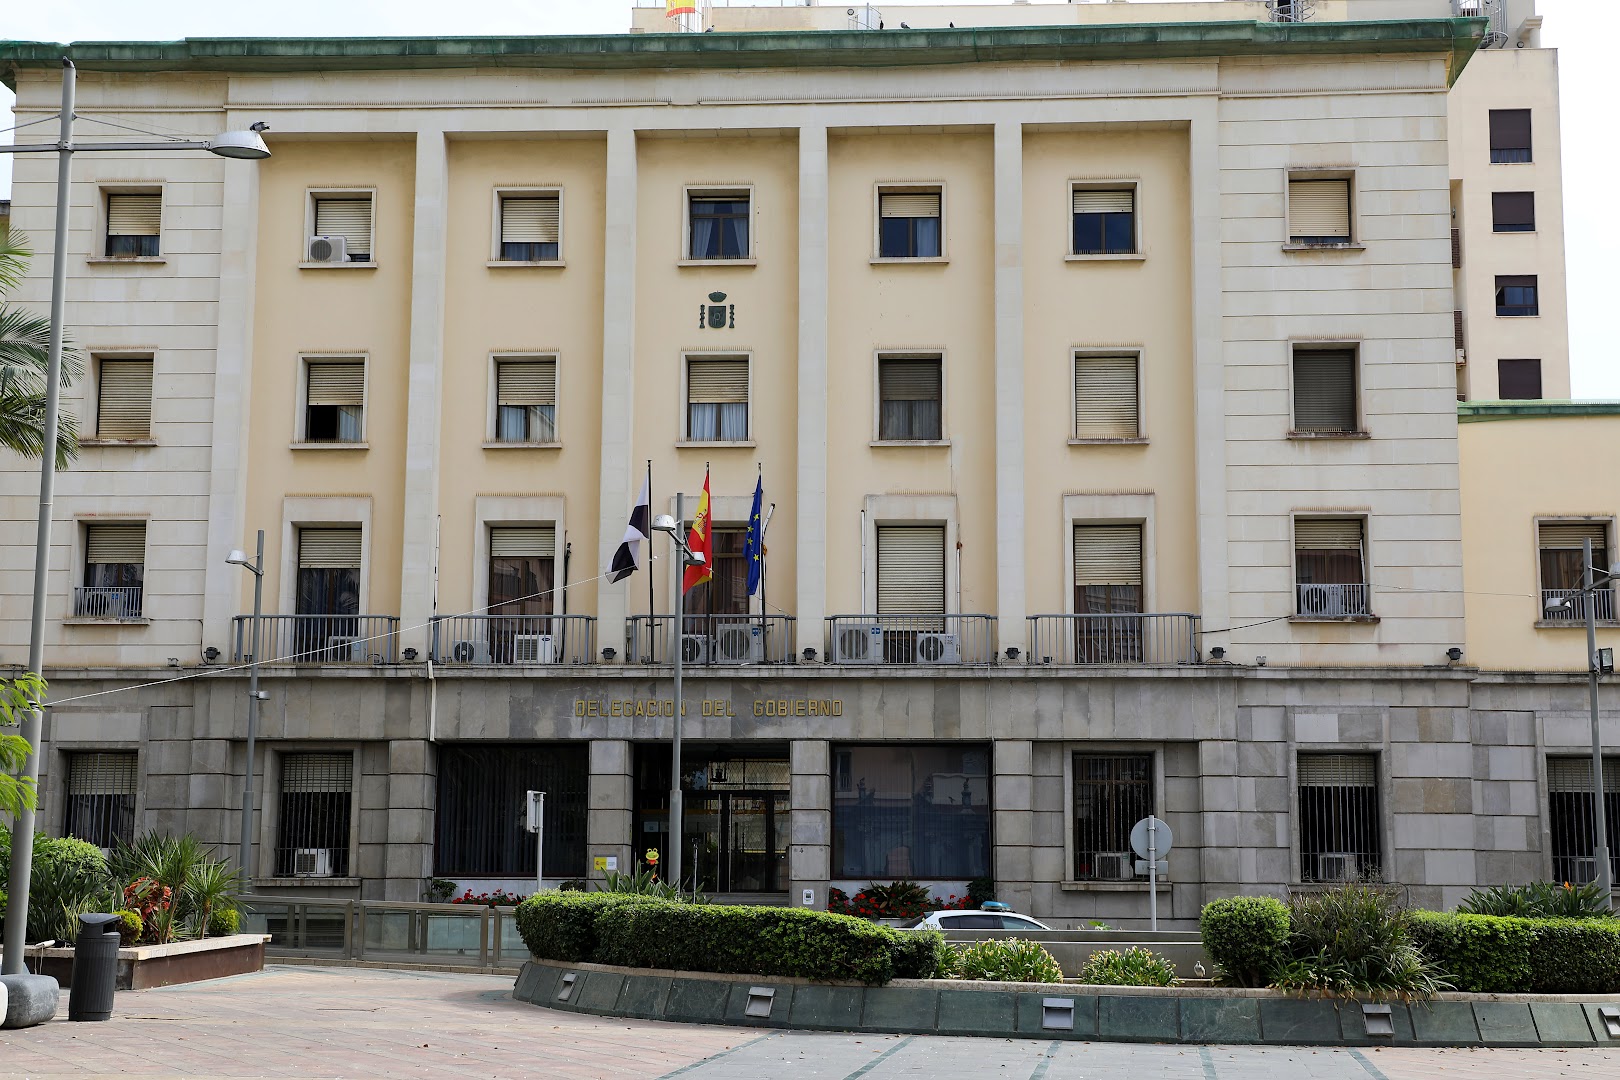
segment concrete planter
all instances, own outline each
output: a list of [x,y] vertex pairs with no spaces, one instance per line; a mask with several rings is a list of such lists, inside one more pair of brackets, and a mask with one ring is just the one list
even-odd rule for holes
[[[144,945],[118,949],[118,971],[116,985],[117,990],[142,989],[215,979],[263,969],[264,947],[270,935],[256,934],[238,934],[162,945]],[[41,974],[55,977],[63,988],[71,987],[73,948],[52,948],[44,951],[42,957],[36,962],[37,951],[27,953],[30,968]]]
[[1620,997],[1443,994],[1426,1003],[1363,1004],[1359,1002],[1296,998],[1276,991],[1238,989],[1101,987],[1076,984],[967,983],[953,980],[895,980],[883,986],[778,978],[529,961],[517,977],[513,997],[542,1007],[603,1015],[682,1022],[863,1032],[1136,1042],[1307,1045],[1494,1046],[1552,1047],[1620,1044]]

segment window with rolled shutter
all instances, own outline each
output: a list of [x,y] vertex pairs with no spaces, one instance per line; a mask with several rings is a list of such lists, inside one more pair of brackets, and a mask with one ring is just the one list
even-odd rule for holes
[[1532,137],[1531,112],[1528,108],[1507,110],[1489,110],[1489,123],[1490,162],[1495,163],[1526,163],[1532,161]]
[[315,442],[356,442],[361,439],[365,385],[365,363],[357,360],[312,360],[307,363],[306,441]]
[[367,196],[316,196],[315,201],[315,236],[341,236],[345,238],[349,261],[370,261],[372,249],[373,219],[373,199]]
[[113,564],[140,565],[144,563],[146,525],[141,523],[131,524],[95,524],[86,526],[86,561],[90,564]]
[[1294,431],[1305,433],[1354,433],[1358,431],[1356,355],[1353,351],[1300,349],[1295,351],[1293,359]]
[[934,357],[879,357],[879,393],[880,401],[879,440],[910,441],[936,441],[942,439],[942,381],[941,358]]
[[556,361],[552,359],[507,359],[496,362],[497,441],[552,442],[556,440]]
[[306,527],[299,530],[299,569],[357,569],[361,566],[362,530],[354,527],[336,528]]
[[[1572,522],[1538,522],[1538,549],[1542,589],[1547,592],[1563,593],[1582,589],[1584,585],[1583,541],[1590,540],[1593,553],[1593,565],[1601,567],[1609,564],[1609,522],[1600,520]],[[1578,598],[1573,598],[1570,605],[1544,614],[1548,618],[1584,620],[1584,610]],[[1606,619],[1613,618],[1612,590],[1602,588],[1597,595],[1597,617]]]
[[1072,254],[1128,254],[1136,251],[1135,188],[1107,189],[1073,188],[1071,192],[1072,236]]
[[1074,437],[1081,439],[1134,438],[1140,436],[1139,413],[1138,363],[1136,356],[1078,356],[1074,357]]
[[1297,598],[1300,614],[1312,616],[1368,615],[1370,599],[1365,583],[1364,526],[1360,518],[1296,518],[1294,524]]
[[688,439],[694,441],[742,441],[748,438],[747,414],[749,394],[748,358],[735,358],[689,358],[687,371]]
[[879,192],[879,256],[883,258],[938,258],[941,254],[941,192],[935,191]]
[[[490,532],[488,595],[490,614],[511,617],[549,615],[554,610],[555,528],[549,525],[492,525]],[[490,644],[498,662],[510,662],[518,653],[510,635],[550,632],[548,626],[516,622],[494,626]]]
[[530,526],[500,526],[491,528],[490,555],[495,558],[541,557],[554,558],[554,527],[550,525]]
[[1076,614],[1132,613],[1141,611],[1143,578],[1142,526],[1135,524],[1121,525],[1075,525],[1073,532],[1073,556]]
[[161,193],[109,193],[107,197],[107,221],[105,255],[109,257],[153,257],[160,254],[161,211]]
[[1290,179],[1288,186],[1288,218],[1290,243],[1305,245],[1324,245],[1347,244],[1351,241],[1350,181],[1346,179]]
[[945,529],[939,526],[880,526],[877,530],[877,559],[878,613],[884,615],[939,615],[945,613]]
[[103,439],[144,439],[150,437],[153,381],[153,361],[146,359],[114,360],[100,360],[97,394],[97,437]]
[[560,197],[556,195],[510,195],[500,199],[501,225],[501,259],[509,261],[552,261],[560,258]]
[[86,525],[83,586],[75,589],[73,615],[77,617],[125,619],[141,617],[144,580],[144,556],[146,529],[145,523],[103,524]]
[[1493,232],[1531,232],[1535,230],[1535,201],[1534,192],[1492,192]]

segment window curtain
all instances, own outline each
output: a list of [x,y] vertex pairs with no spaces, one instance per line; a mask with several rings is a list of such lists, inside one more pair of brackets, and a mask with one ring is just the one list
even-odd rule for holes
[[716,243],[718,222],[715,218],[693,214],[691,218],[691,258],[712,258],[718,256],[718,247]]

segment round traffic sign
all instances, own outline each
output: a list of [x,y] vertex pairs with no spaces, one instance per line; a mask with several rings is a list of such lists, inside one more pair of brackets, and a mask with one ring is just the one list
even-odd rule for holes
[[1155,822],[1154,856],[1161,860],[1172,850],[1173,839],[1170,827],[1161,819],[1150,816],[1139,821],[1133,826],[1130,836],[1131,847],[1138,857],[1145,860],[1149,858],[1148,841],[1149,822]]

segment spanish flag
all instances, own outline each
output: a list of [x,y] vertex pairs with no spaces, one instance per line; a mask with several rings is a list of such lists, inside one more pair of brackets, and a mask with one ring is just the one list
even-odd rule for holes
[[697,8],[693,0],[666,0],[666,18],[673,18],[685,14],[697,14]]
[[709,474],[706,469],[705,480],[697,510],[693,518],[688,540],[688,548],[695,554],[702,554],[705,561],[701,564],[687,567],[683,579],[683,592],[712,580],[711,547],[712,531],[710,509],[710,491]]

